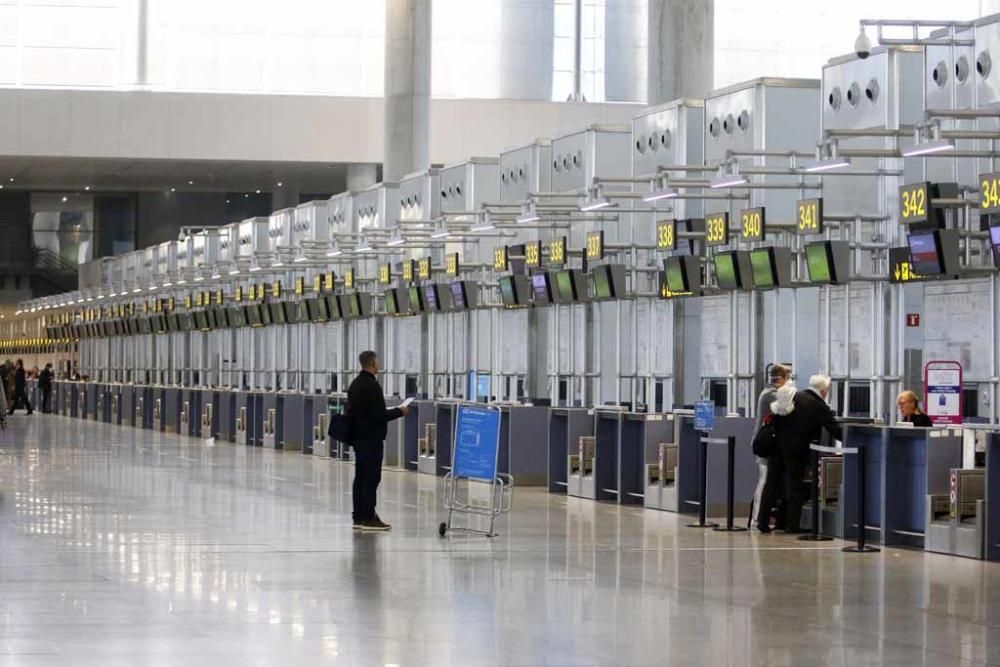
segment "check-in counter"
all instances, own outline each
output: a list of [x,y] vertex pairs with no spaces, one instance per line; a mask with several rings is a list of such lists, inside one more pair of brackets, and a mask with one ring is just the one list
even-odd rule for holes
[[[728,449],[725,445],[711,444],[704,446],[700,441],[704,433],[694,430],[694,419],[692,411],[675,411],[675,419],[679,421],[677,429],[677,467],[675,484],[678,511],[682,513],[698,513],[700,505],[700,481],[702,457],[707,450],[706,516],[723,516],[726,512],[728,481]],[[735,437],[734,478],[734,515],[746,515],[758,479],[758,468],[751,444],[754,427],[754,419],[735,416],[716,417],[714,429],[707,435],[714,439],[727,439],[731,436]]]
[[420,461],[427,455],[429,447],[436,446],[436,436],[433,443],[427,443],[428,424],[436,429],[436,409],[434,401],[426,400],[414,400],[410,406],[410,414],[401,420],[403,429],[403,467],[408,470],[420,470]]
[[237,438],[237,421],[239,414],[237,407],[237,400],[239,392],[230,388],[222,388],[218,393],[217,426],[217,431],[219,439],[226,442],[236,442]]
[[[928,497],[949,493],[951,470],[962,466],[962,436],[959,430],[856,425],[845,425],[843,442],[847,448],[859,447],[865,462],[865,528],[870,542],[888,545],[924,547],[930,507]],[[843,469],[843,485],[840,496],[838,525],[822,526],[823,531],[839,537],[853,537],[857,535],[858,470],[857,461],[848,456]]]
[[284,409],[286,394],[282,392],[275,393],[269,392],[262,395],[261,400],[262,411],[261,424],[261,443],[263,447],[270,449],[280,449],[283,437]]
[[236,413],[235,440],[237,444],[249,446],[263,446],[263,395],[256,391],[236,391]]
[[[387,432],[384,449],[383,467],[394,469],[404,469],[405,455],[405,417],[388,422],[387,427]],[[386,398],[388,408],[398,407],[402,400],[397,397]]]
[[290,392],[284,395],[280,415],[280,439],[278,443],[283,450],[296,451],[303,451],[312,446],[311,435],[311,398],[300,392]]
[[176,386],[169,386],[162,389],[163,402],[161,408],[162,429],[164,432],[177,434],[181,433],[181,423],[182,399],[183,389]]
[[599,407],[594,409],[594,439],[585,436],[578,438],[578,452],[570,455],[568,494],[592,499],[613,501],[624,504],[644,502],[647,483],[647,464],[655,460],[657,443],[673,439],[673,415],[639,413]]
[[[502,405],[500,427],[497,469],[499,473],[512,475],[516,486],[546,486],[548,477],[548,458],[547,447],[549,419],[549,408],[529,405]],[[450,466],[450,447],[448,467]]]
[[[552,492],[567,493],[571,471],[570,452],[578,452],[579,437],[593,436],[594,417],[586,408],[553,408],[548,411],[548,490]],[[574,482],[576,487],[574,495],[579,496],[579,476],[577,468]]]
[[63,416],[73,417],[77,417],[78,405],[77,399],[78,389],[78,383],[73,381],[63,381],[58,384],[59,400],[58,399],[59,414]]
[[202,439],[216,438],[220,438],[219,429],[219,413],[220,395],[222,392],[215,388],[207,388],[202,390],[198,397],[200,404],[198,418],[198,434]]
[[334,393],[332,394],[319,394],[313,395],[310,409],[311,421],[310,433],[312,437],[312,455],[322,457],[341,458],[346,449],[343,444],[333,440],[328,435],[331,412],[339,412],[346,401],[346,393]]
[[199,387],[186,387],[181,390],[180,409],[178,431],[181,434],[190,437],[195,437],[200,435],[200,413],[202,402],[202,396],[203,390]]
[[986,560],[1000,561],[1000,508],[1000,465],[1000,433],[993,433],[987,438],[986,443],[985,461],[986,465],[985,480],[986,521],[984,550]]
[[453,430],[459,401],[438,401],[433,403],[434,429],[425,429],[423,440],[424,448],[419,458],[418,467],[418,472],[425,474],[441,476],[451,469],[451,453],[453,437]]
[[115,383],[108,386],[108,413],[109,423],[118,426],[122,425],[122,396],[124,389],[123,384]]

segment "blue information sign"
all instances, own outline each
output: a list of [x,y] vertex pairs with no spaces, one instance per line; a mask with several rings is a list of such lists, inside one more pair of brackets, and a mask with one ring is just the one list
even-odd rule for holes
[[699,401],[695,403],[694,422],[694,429],[700,431],[710,431],[714,429],[715,419],[715,405],[713,401]]
[[496,477],[500,424],[500,410],[470,405],[460,405],[457,414],[455,430],[453,454],[453,475],[492,482]]

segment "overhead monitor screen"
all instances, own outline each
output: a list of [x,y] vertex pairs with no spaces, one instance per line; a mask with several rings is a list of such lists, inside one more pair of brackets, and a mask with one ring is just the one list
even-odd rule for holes
[[810,282],[818,284],[827,284],[832,282],[831,262],[826,243],[812,243],[805,246],[808,273]]
[[138,329],[140,334],[148,334],[152,333],[152,317],[147,318],[140,318],[138,321]]
[[301,302],[293,301],[285,301],[281,304],[284,312],[285,322],[288,324],[297,324],[305,319],[302,312],[302,306]]
[[998,262],[1000,262],[1000,226],[990,227],[991,244],[994,251],[994,255]]
[[287,324],[286,316],[282,302],[272,302],[263,306],[263,307],[269,309],[272,323],[278,325]]
[[437,285],[432,284],[430,285],[425,285],[423,290],[425,299],[426,311],[436,311],[440,310],[440,305],[437,292]]
[[228,310],[223,307],[216,307],[214,309],[216,324],[216,328],[227,328],[231,326],[228,320]]
[[452,293],[454,306],[457,309],[464,309],[468,308],[468,303],[466,297],[465,286],[463,281],[458,281],[451,283],[450,288]]
[[546,304],[552,302],[549,279],[549,275],[544,273],[536,274],[531,277],[532,289],[535,303],[542,304]]
[[179,330],[185,332],[193,330],[194,326],[194,322],[191,313],[180,313],[178,317]]
[[327,295],[325,298],[327,309],[327,313],[330,320],[340,320],[343,316],[342,303],[339,295]]
[[229,307],[227,310],[227,318],[230,327],[235,328],[246,326],[246,318],[244,309],[239,307]]
[[204,311],[196,311],[193,313],[194,321],[194,326],[196,330],[203,331],[209,330],[207,313]]
[[315,323],[327,321],[326,301],[321,298],[310,298],[305,301],[306,313],[309,321]]
[[389,289],[384,292],[384,298],[385,312],[391,315],[398,315],[400,312],[398,301],[397,293],[395,289]]
[[574,283],[573,274],[569,269],[556,272],[556,294],[558,302],[571,302],[575,301],[577,297]]
[[755,288],[764,289],[775,287],[776,283],[775,268],[772,262],[771,248],[759,248],[750,251],[750,259],[753,284]]
[[688,292],[690,289],[684,269],[682,257],[670,257],[666,262],[665,268],[667,287],[672,292],[681,293]]
[[154,315],[150,320],[153,333],[159,334],[167,332],[166,318],[162,315]]
[[910,248],[911,264],[912,270],[919,275],[931,276],[944,274],[944,270],[938,235],[932,231],[912,233],[908,236],[908,244]]
[[267,303],[260,305],[259,309],[261,324],[264,325],[269,325],[273,324],[273,319]]
[[165,316],[166,332],[174,332],[179,331],[178,317],[175,313]]
[[501,294],[501,298],[504,305],[509,307],[518,305],[516,292],[513,284],[513,280],[512,276],[504,276],[499,279],[499,285]]
[[740,288],[740,280],[736,260],[736,255],[732,253],[716,253],[713,257],[717,281],[720,288],[726,290],[734,290]]
[[595,267],[592,273],[593,279],[593,290],[595,298],[600,299],[609,299],[614,297],[612,283],[610,273],[610,266],[601,266]]
[[410,310],[415,313],[419,313],[425,311],[425,304],[420,286],[410,286],[408,293]]
[[260,306],[256,304],[245,305],[243,311],[245,322],[248,326],[254,327],[258,327],[262,326],[262,322]]

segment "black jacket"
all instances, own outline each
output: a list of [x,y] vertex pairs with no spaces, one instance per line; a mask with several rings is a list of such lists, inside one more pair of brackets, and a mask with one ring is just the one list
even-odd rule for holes
[[44,369],[39,373],[38,384],[39,388],[43,389],[47,389],[51,387],[52,377],[52,373],[49,369]]
[[931,419],[924,413],[916,413],[903,419],[904,422],[911,422],[916,427],[933,427],[934,425]]
[[777,430],[778,447],[784,457],[796,457],[804,459],[808,457],[810,443],[819,441],[824,428],[833,439],[841,439],[842,435],[841,425],[835,420],[835,415],[827,403],[817,394],[809,390],[795,392],[793,402],[794,408],[780,420]]
[[26,388],[26,373],[23,367],[21,367],[16,369],[15,374],[15,391],[24,391]]
[[387,433],[387,423],[402,416],[401,411],[397,408],[387,410],[382,389],[376,377],[367,371],[362,370],[349,386],[347,414],[351,420],[351,443],[364,442],[383,442]]

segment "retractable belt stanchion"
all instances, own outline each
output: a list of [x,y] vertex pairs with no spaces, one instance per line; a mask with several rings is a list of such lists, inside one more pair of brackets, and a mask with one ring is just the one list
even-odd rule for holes
[[880,549],[866,545],[866,529],[865,525],[866,505],[866,466],[862,446],[841,450],[845,453],[854,453],[857,457],[858,491],[857,516],[858,533],[856,546],[843,547],[842,552],[855,553],[868,553],[879,552]]
[[811,486],[812,508],[812,528],[810,533],[797,537],[802,541],[832,541],[831,537],[819,534],[820,516],[819,489],[820,453],[824,451],[836,451],[835,448],[825,448],[815,443],[810,445],[812,457],[812,475]]
[[726,526],[717,526],[713,529],[721,532],[744,532],[749,530],[745,527],[734,526],[734,493],[735,479],[735,448],[736,440],[735,436],[729,436],[725,441],[727,444],[727,500]]
[[707,522],[707,463],[708,445],[711,443],[719,443],[728,442],[724,439],[714,439],[702,436],[700,439],[701,449],[701,459],[699,489],[699,521],[696,523],[688,524],[688,527],[705,528],[717,528],[718,524],[711,522]]

